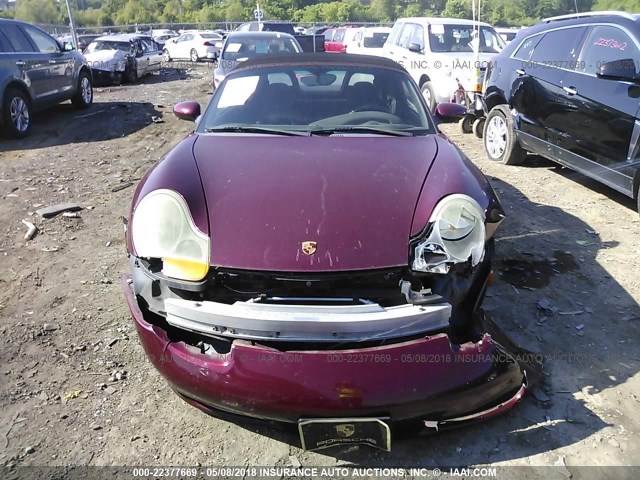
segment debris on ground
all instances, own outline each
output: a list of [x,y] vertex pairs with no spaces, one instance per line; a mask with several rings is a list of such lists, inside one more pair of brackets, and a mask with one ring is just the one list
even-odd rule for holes
[[36,213],[44,218],[50,218],[54,217],[59,214],[65,212],[74,212],[78,211],[82,209],[82,207],[76,204],[70,203],[63,203],[65,204],[60,204],[43,208],[36,210]]
[[35,235],[37,231],[37,227],[32,223],[26,220],[22,220],[22,222],[28,229],[24,236],[25,241],[26,240],[31,240]]
[[126,182],[112,188],[111,190],[113,193],[118,192],[127,188],[133,185],[133,182]]

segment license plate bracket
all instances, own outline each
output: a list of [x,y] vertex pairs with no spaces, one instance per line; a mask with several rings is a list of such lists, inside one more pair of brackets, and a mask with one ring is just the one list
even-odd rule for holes
[[298,428],[303,450],[317,450],[339,445],[366,445],[388,451],[391,449],[391,438],[390,419],[386,417],[373,417],[369,418],[307,418],[298,420]]

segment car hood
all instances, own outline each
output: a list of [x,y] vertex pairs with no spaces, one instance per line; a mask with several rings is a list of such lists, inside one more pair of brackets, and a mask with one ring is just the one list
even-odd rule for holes
[[108,67],[114,66],[121,60],[126,58],[127,54],[120,50],[100,50],[84,55],[91,68],[106,70],[110,68]]
[[[194,144],[193,150],[206,198],[211,236],[211,263],[218,266],[241,269],[294,272],[325,271],[343,271],[404,266],[408,264],[409,240],[414,211],[426,176],[438,150],[438,145],[433,136],[411,137],[346,136],[324,137],[287,137],[231,135],[199,135]],[[303,242],[315,242],[317,250],[311,255],[303,251]]]

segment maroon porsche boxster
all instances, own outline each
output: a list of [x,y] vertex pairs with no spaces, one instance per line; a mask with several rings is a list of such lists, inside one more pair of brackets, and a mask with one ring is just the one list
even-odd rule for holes
[[366,444],[389,450],[394,430],[432,432],[498,415],[518,403],[527,388],[526,369],[511,346],[488,333],[481,305],[490,278],[494,233],[505,214],[487,179],[438,129],[415,83],[404,69],[390,60],[365,56],[300,54],[245,61],[226,77],[203,113],[195,102],[182,102],[173,108],[179,118],[195,120],[196,129],[148,172],[135,191],[126,235],[132,275],[122,279],[126,297],[141,342],[152,363],[182,398],[207,412],[236,420],[245,416],[297,425],[303,448],[316,449],[338,444]]

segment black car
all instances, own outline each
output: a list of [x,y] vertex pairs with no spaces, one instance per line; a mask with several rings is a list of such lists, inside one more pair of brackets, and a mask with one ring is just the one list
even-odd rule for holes
[[638,188],[640,180],[640,16],[619,12],[592,12],[549,18],[523,31],[489,64],[485,79],[484,108],[487,115],[483,135],[485,149],[488,159],[508,164],[522,164],[528,152],[543,156],[595,179],[637,200],[640,211]]
[[0,104],[2,108],[0,123],[4,132],[11,137],[25,137],[31,130],[33,112],[69,100],[78,108],[88,108],[93,102],[92,73],[83,55],[73,50],[73,46],[69,43],[61,44],[45,32],[30,24],[12,20],[0,19]]

